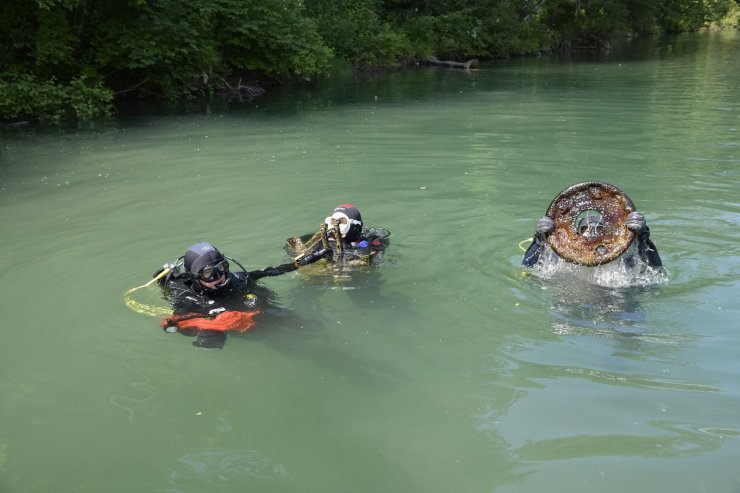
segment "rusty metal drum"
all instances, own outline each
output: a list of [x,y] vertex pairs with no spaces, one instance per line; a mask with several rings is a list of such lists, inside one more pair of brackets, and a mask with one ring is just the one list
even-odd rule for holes
[[[616,259],[628,249],[634,238],[634,233],[625,226],[627,215],[635,210],[635,206],[629,197],[619,188],[604,182],[593,181],[575,184],[562,191],[552,201],[546,214],[554,221],[554,228],[547,238],[547,242],[560,257],[572,263],[589,266],[594,266],[608,263]],[[594,212],[602,215],[603,227],[590,229],[588,234],[581,234],[578,223],[583,216]]]

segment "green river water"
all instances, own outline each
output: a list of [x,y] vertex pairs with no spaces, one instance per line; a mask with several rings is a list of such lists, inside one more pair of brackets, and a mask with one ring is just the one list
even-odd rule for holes
[[[740,134],[740,31],[723,31],[652,42],[609,54],[487,62],[474,72],[421,69],[268,94],[243,107],[184,114],[123,114],[99,131],[11,132],[0,136],[0,303],[3,318],[0,351],[0,493],[462,492],[531,493],[571,492],[736,493],[740,490]],[[284,239],[316,230],[335,205],[349,200],[359,207],[367,225],[389,228],[393,239],[382,266],[338,281],[296,273],[260,281],[275,294],[279,316],[229,340],[223,350],[195,349],[190,338],[161,331],[158,318],[130,311],[122,297],[198,240],[210,241],[251,270],[285,262]],[[625,190],[646,218],[669,275],[666,283],[628,288],[522,275],[520,242],[528,238],[554,196],[572,183],[601,179]],[[158,303],[156,288],[138,290],[141,302]]]

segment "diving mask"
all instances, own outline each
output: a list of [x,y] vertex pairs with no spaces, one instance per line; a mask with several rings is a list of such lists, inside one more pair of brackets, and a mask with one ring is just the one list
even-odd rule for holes
[[200,271],[198,275],[199,279],[204,281],[209,282],[216,280],[223,276],[229,270],[229,264],[227,260],[223,260],[214,265],[210,265],[206,266]]
[[350,219],[347,215],[341,212],[334,212],[333,214],[325,219],[325,223],[329,228],[333,228],[335,223],[339,223],[339,229],[342,237],[345,237],[349,231],[352,225],[362,225],[362,222],[354,219]]

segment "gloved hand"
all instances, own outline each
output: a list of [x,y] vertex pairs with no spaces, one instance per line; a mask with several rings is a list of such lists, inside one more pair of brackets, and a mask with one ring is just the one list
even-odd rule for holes
[[633,231],[638,235],[646,231],[646,222],[645,218],[641,213],[634,211],[629,214],[626,219],[625,226],[629,229]]
[[298,266],[303,266],[311,264],[332,253],[332,249],[325,248],[324,249],[314,252],[301,258],[296,262]]
[[545,216],[537,221],[535,230],[537,234],[544,236],[544,235],[548,234],[553,231],[554,227],[554,223],[552,219],[547,216]]

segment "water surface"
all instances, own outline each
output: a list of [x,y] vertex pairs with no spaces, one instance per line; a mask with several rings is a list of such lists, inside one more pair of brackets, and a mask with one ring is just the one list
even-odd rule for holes
[[[122,116],[115,125],[95,131],[3,135],[0,156],[0,296],[2,300],[0,492],[324,492],[328,491],[523,492],[568,491],[737,492],[740,488],[740,372],[739,247],[740,92],[738,85],[740,34],[731,31],[689,36],[608,55],[490,62],[473,72],[425,69],[266,95],[249,106],[184,115]],[[194,349],[186,336],[163,334],[156,318],[132,312],[122,296],[198,240],[210,241],[252,270],[285,262],[284,239],[315,230],[336,204],[347,201],[358,205],[368,225],[387,227],[394,235],[385,263],[373,273],[338,282],[294,273],[261,282],[277,295],[280,315],[215,351]],[[636,288],[613,288],[521,275],[519,242],[528,238],[554,196],[573,182],[603,180],[624,189],[647,219],[669,275],[668,283]]]

